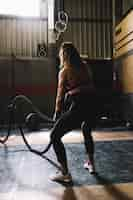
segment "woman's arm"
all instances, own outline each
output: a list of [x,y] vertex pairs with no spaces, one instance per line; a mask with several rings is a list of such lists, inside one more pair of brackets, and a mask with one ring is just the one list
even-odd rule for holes
[[66,68],[65,70],[64,68],[60,70],[58,78],[58,82],[57,93],[56,99],[55,112],[58,113],[56,112],[61,113],[63,109],[63,107],[64,99],[66,91]]

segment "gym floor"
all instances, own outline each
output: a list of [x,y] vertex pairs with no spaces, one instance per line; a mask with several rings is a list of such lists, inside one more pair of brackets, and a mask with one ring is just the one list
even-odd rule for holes
[[[5,145],[0,144],[0,199],[3,200],[45,200],[89,200],[133,200],[133,191],[132,193],[133,183],[132,175],[133,169],[133,160],[132,156],[133,150],[132,146],[133,136],[133,131],[119,130],[114,131],[106,130],[93,130],[92,133],[96,146],[96,167],[98,171],[98,177],[102,176],[102,181],[97,180],[97,177],[88,173],[83,167],[83,161],[85,158],[84,145],[81,147],[83,143],[83,139],[81,130],[75,130],[64,136],[63,140],[66,146],[68,156],[70,171],[72,170],[72,174],[74,181],[74,183],[70,185],[64,185],[54,182],[49,179],[49,176],[55,172],[56,168],[40,157],[28,151],[20,135],[18,135],[17,130],[14,130]],[[43,149],[49,140],[49,130],[42,130],[38,132],[27,133],[26,136],[31,145],[38,149],[39,148]],[[56,162],[56,158],[52,149],[47,154],[47,156]]]

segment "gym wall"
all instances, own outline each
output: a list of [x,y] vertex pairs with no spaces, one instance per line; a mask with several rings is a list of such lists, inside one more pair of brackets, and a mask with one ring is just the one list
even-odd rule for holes
[[112,2],[111,0],[105,1],[107,0],[99,0],[101,1],[93,0],[83,0],[85,1],[79,0],[64,0],[63,9],[68,13],[69,19],[68,29],[67,30],[64,34],[63,40],[71,40],[76,46],[79,50],[81,54],[86,55],[91,59],[101,59],[112,58]]

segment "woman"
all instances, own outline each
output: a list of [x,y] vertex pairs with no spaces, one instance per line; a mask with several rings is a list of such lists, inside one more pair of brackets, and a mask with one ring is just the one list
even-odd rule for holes
[[[86,150],[88,154],[88,161],[83,166],[88,169],[90,173],[94,173],[94,147],[93,140],[91,134],[91,129],[95,124],[95,111],[92,107],[92,104],[94,104],[94,88],[92,80],[91,74],[88,70],[88,67],[83,63],[77,50],[71,42],[66,42],[61,45],[60,49],[59,54],[61,69],[59,73],[57,93],[54,119],[56,122],[51,133],[51,138],[53,145],[54,150],[56,154],[58,162],[59,162],[63,170],[50,178],[54,181],[59,181],[68,182],[72,180],[71,174],[69,172],[67,162],[66,153],[63,142],[61,140],[64,135],[70,131],[82,125],[82,127],[84,138]],[[64,112],[64,107],[66,107],[66,104],[69,105]]]

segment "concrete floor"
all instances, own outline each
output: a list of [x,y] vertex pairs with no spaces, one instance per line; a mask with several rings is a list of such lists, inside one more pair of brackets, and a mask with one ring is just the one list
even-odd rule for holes
[[[16,134],[16,131],[15,134],[11,135],[5,146],[0,143],[0,158],[1,162],[0,171],[0,200],[46,200],[98,200],[133,200],[133,194],[132,190],[133,186],[133,181],[128,183],[127,182],[123,183],[110,184],[88,185],[90,184],[75,186],[70,185],[64,186],[58,183],[50,181],[48,177],[51,173],[55,172],[55,168],[39,157],[25,150],[25,146],[21,137]],[[113,141],[133,141],[133,131],[92,131],[94,141],[106,141],[104,142]],[[35,145],[46,144],[49,140],[49,131],[44,130],[34,133],[28,133],[27,137],[30,144]],[[80,130],[76,130],[71,132],[63,138],[64,143],[75,143],[80,144],[83,140],[83,138]],[[19,146],[19,152],[17,152]]]

